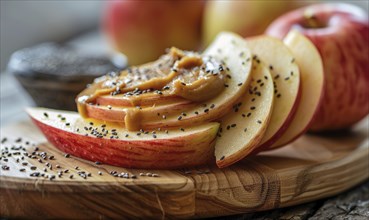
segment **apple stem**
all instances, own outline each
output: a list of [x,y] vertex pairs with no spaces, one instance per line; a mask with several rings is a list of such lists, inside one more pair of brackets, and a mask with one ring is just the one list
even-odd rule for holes
[[308,11],[306,11],[304,15],[305,19],[305,21],[303,25],[306,28],[322,28],[326,26],[322,21],[318,20],[318,18],[312,13]]

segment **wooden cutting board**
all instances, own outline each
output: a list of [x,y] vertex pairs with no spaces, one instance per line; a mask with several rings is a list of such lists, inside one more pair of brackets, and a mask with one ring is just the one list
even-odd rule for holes
[[[15,124],[1,129],[1,138],[7,137],[7,141],[2,144],[2,152],[8,145],[9,153],[21,151],[21,155],[13,155],[6,161],[0,160],[1,166],[8,166],[9,170],[0,169],[0,216],[11,217],[76,219],[103,218],[195,218],[227,215],[265,210],[294,205],[337,194],[367,179],[369,175],[369,162],[368,117],[351,132],[341,133],[322,136],[306,135],[286,147],[245,159],[237,164],[225,169],[219,169],[215,167],[200,167],[196,169],[171,171],[126,169],[105,165],[100,165],[73,157],[66,158],[64,154],[49,144],[37,129],[30,121]],[[115,177],[109,173],[114,170],[119,174],[125,172],[136,176],[136,178]],[[54,155],[54,159],[38,161],[40,152],[46,152],[48,156]],[[26,156],[20,159],[24,152],[33,153],[35,146],[39,148],[33,159]],[[47,167],[46,177],[30,177],[31,173],[37,172],[44,173],[44,167]],[[25,150],[11,150],[11,146],[23,146]],[[70,170],[58,178],[58,172],[66,170]],[[159,177],[149,177],[147,173],[156,173]],[[44,164],[47,162],[52,165],[52,170]],[[86,179],[78,174],[85,171]],[[56,175],[55,179],[50,180],[51,175]],[[22,167],[27,170],[21,172]],[[16,139],[22,136],[22,140]],[[18,164],[15,158],[19,158]],[[101,171],[102,175],[97,174]]]

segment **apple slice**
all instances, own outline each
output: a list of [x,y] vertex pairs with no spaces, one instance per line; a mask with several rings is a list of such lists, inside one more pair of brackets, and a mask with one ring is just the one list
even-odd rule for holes
[[268,67],[273,78],[275,87],[274,95],[275,95],[273,111],[269,125],[260,144],[260,148],[262,149],[272,145],[285,131],[293,118],[299,101],[300,93],[300,75],[298,66],[293,55],[288,48],[284,45],[282,41],[276,38],[265,36],[257,36],[259,37],[248,38],[249,47],[254,55],[254,59],[263,61]]
[[168,115],[179,114],[197,105],[197,104],[190,101],[184,100],[184,101],[172,103],[173,104],[160,105],[156,106],[156,105],[139,108],[135,107],[125,107],[109,106],[105,106],[90,104],[86,105],[86,114],[91,118],[103,121],[121,123],[124,127],[124,119],[128,112],[136,111],[139,115],[136,120],[136,123],[145,124],[145,121],[152,120],[158,120],[158,119],[162,120],[168,116]]
[[322,100],[324,88],[324,75],[322,59],[317,49],[311,41],[296,30],[292,30],[287,35],[284,40],[285,45],[291,50],[300,69],[301,79],[301,95],[300,102],[293,120],[285,132],[270,148],[274,148],[283,146],[291,142],[307,131],[315,116]]
[[101,96],[96,98],[96,104],[103,105],[117,106],[126,107],[139,106],[143,107],[146,106],[159,105],[168,104],[176,102],[184,101],[185,99],[182,98],[174,95],[168,94],[162,94],[162,95],[155,93],[151,92],[151,93],[142,94],[138,96],[131,96],[127,97],[122,94],[117,95],[113,96],[111,95],[107,95]]
[[30,108],[26,110],[34,122],[40,129],[51,143],[61,150],[72,155],[92,161],[97,161],[108,164],[133,168],[158,169],[168,169],[181,168],[195,166],[207,163],[213,159],[214,145],[219,123],[208,123],[195,127],[189,127],[184,130],[172,130],[167,133],[165,131],[139,132],[130,132],[123,129],[112,124],[103,124],[95,120],[83,120],[77,113],[64,111],[53,110],[42,108]]
[[[146,117],[146,114],[154,115],[143,108],[131,113],[136,115],[145,116],[143,117],[135,117],[135,127],[125,126],[132,131],[136,128],[150,129],[163,128],[184,127],[211,121],[217,120],[230,111],[235,102],[245,93],[249,82],[251,69],[251,53],[245,40],[241,37],[232,33],[225,32],[218,35],[215,41],[206,50],[202,55],[212,57],[225,65],[229,69],[228,76],[225,81],[224,89],[215,97],[205,102],[191,102],[195,106],[191,108],[183,108],[182,111],[171,111],[168,105],[167,111],[170,113],[165,118],[159,117],[155,113],[155,117]],[[94,113],[93,107],[89,106],[91,110],[87,110],[87,116],[104,121],[118,122],[127,125],[127,118],[131,117],[124,117],[125,112],[130,113],[128,108],[119,109],[122,115],[117,114],[110,117],[109,113]],[[94,108],[97,110],[101,110],[101,108]]]
[[253,62],[253,69],[251,74],[252,78],[249,90],[239,101],[234,107],[233,111],[221,119],[221,126],[215,148],[216,164],[221,168],[231,165],[242,159],[254,150],[258,145],[260,143],[269,123],[269,120],[273,110],[274,88],[273,80],[267,67],[262,63],[255,60]]

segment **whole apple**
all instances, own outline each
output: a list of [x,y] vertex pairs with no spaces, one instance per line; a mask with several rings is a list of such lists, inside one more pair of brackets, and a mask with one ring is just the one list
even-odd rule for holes
[[281,38],[283,38],[290,29],[295,29],[310,39],[317,48],[322,58],[324,67],[325,83],[324,95],[322,103],[311,126],[310,130],[315,131],[320,131],[335,130],[347,128],[364,118],[369,112],[369,26],[368,15],[365,11],[358,7],[353,5],[336,3],[330,4],[319,4],[306,7],[296,10],[282,16],[273,22],[267,29],[266,34]]
[[197,50],[201,41],[201,29],[202,17],[204,5],[204,1],[167,1],[163,0],[151,1],[140,1],[117,0],[113,1],[107,1],[106,9],[103,22],[103,27],[113,47],[119,52],[124,53],[127,57],[130,65],[135,65],[153,61],[163,54],[166,48],[174,46],[186,50]]
[[207,1],[204,14],[203,32],[204,36],[204,41],[206,45],[210,43],[219,32],[224,31],[231,31],[239,34],[244,37],[259,35],[263,33],[268,25],[276,18],[286,12],[299,7],[306,5],[306,2],[296,0],[284,1],[272,0],[274,1],[235,1],[218,0],[216,1]]

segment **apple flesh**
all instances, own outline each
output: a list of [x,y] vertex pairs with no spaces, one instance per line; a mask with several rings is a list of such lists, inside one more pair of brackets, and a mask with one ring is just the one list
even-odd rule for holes
[[114,1],[107,1],[106,9],[103,21],[103,26],[108,38],[116,50],[123,53],[128,57],[128,61],[130,65],[136,65],[148,62],[154,60],[162,54],[166,48],[173,46],[187,50],[194,50],[198,49],[201,39],[201,31],[202,17],[204,5],[204,1],[139,1],[118,0]]
[[291,51],[295,57],[295,61],[298,65],[300,69],[301,83],[301,95],[300,102],[297,108],[294,118],[284,133],[270,148],[274,148],[283,146],[293,141],[306,132],[310,126],[323,100],[324,84],[324,74],[322,60],[319,53],[312,42],[297,31],[295,30],[291,30],[284,39],[284,43]]
[[221,168],[231,165],[242,159],[253,151],[259,144],[269,124],[269,120],[273,110],[274,89],[273,80],[267,67],[263,64],[254,60],[253,62],[252,77],[248,92],[238,101],[233,110],[220,120],[221,124],[215,148],[216,164]]
[[219,32],[224,31],[231,31],[241,35],[241,36],[246,37],[258,35],[262,34],[267,26],[276,18],[286,12],[307,4],[297,0],[291,0],[289,1],[212,1],[207,1],[204,13],[204,17],[203,32],[205,45],[208,45]]
[[142,94],[136,97],[135,96],[125,97],[125,96],[121,94],[113,96],[112,95],[108,95],[100,96],[96,98],[96,104],[101,105],[106,105],[126,107],[145,106],[161,105],[166,104],[177,102],[185,101],[186,100],[182,98],[177,96],[168,94],[164,94],[160,95],[156,93],[145,93],[147,94]]
[[259,59],[267,65],[273,78],[275,87],[274,92],[275,97],[273,110],[270,122],[259,147],[264,149],[270,146],[279,139],[286,130],[292,121],[300,99],[300,75],[298,66],[293,55],[281,40],[272,37],[264,36],[257,36],[259,37],[248,38],[247,41],[248,42],[255,59]]
[[313,131],[320,131],[335,130],[347,128],[364,118],[369,112],[369,76],[368,72],[369,66],[369,47],[368,43],[369,35],[369,22],[367,13],[358,7],[347,4],[318,4],[299,9],[282,16],[273,22],[268,28],[266,33],[276,37],[283,38],[291,29],[295,29],[308,38],[316,47],[322,57],[324,70],[325,80],[324,98],[316,116],[310,128]]
[[179,130],[171,130],[167,133],[163,131],[138,132],[130,132],[119,127],[113,124],[107,124],[94,120],[84,121],[77,113],[40,108],[29,108],[27,111],[29,115],[46,137],[48,141],[61,150],[72,155],[95,162],[98,161],[107,164],[131,168],[156,169],[169,169],[182,168],[202,165],[208,163],[214,159],[213,155],[215,140],[219,125],[218,123],[208,123],[195,127],[187,127],[185,131]]
[[146,123],[150,121],[164,120],[163,116],[164,117],[168,117],[171,115],[179,115],[183,112],[185,112],[198,104],[188,101],[184,100],[186,101],[176,102],[172,104],[160,105],[156,106],[156,105],[137,108],[135,107],[125,107],[109,106],[105,106],[90,104],[86,105],[86,117],[96,119],[101,121],[121,123],[124,126],[125,121],[124,121],[128,111],[132,110],[139,111],[140,118],[141,122],[136,123],[140,123],[142,128],[147,128]]

